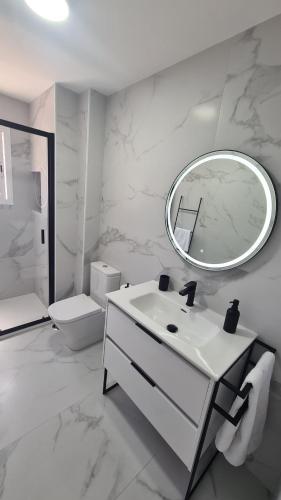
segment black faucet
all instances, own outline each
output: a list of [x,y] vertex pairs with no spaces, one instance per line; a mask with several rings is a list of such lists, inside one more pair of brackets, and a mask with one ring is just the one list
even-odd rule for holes
[[186,305],[190,307],[194,305],[194,300],[197,284],[197,282],[193,281],[191,281],[186,284],[185,284],[183,289],[179,291],[179,294],[182,296],[188,295]]

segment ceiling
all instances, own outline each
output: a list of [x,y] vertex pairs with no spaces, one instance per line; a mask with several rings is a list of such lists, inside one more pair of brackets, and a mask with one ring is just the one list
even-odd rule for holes
[[57,81],[79,92],[91,87],[105,94],[110,94],[176,63],[267,19],[281,13],[281,0],[100,0],[69,0],[71,15],[65,23],[53,24],[38,17],[28,8],[23,0],[0,0],[0,92],[27,101],[32,100]]

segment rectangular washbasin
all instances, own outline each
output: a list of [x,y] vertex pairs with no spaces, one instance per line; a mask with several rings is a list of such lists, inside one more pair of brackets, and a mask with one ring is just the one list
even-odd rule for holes
[[[151,281],[121,289],[107,295],[109,302],[115,305],[125,313],[136,323],[141,325],[189,362],[217,381],[225,372],[252,344],[257,334],[239,324],[234,336],[223,331],[224,317],[216,312],[201,306],[195,302],[193,307],[186,306],[186,297],[182,297],[175,291],[170,290],[166,292],[159,291],[158,282]],[[168,324],[175,324],[178,329],[176,333],[170,333],[166,328]]]
[[[195,347],[200,347],[206,344],[216,336],[220,331],[219,326],[214,323],[205,317],[202,308],[196,305],[191,308],[184,306],[166,298],[159,293],[151,292],[137,297],[130,300],[131,305],[137,309],[151,320],[156,323],[158,327],[160,326],[164,334],[190,343]],[[172,324],[178,328],[177,333],[171,333],[167,330],[167,326]]]

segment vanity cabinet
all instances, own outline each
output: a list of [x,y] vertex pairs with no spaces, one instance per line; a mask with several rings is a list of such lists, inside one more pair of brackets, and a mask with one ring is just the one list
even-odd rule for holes
[[[235,335],[229,335],[222,330],[224,318],[215,312],[195,304],[193,308],[187,310],[179,294],[172,290],[164,292],[159,291],[158,282],[154,280],[106,294],[108,299],[104,338],[104,366],[103,395],[120,385],[136,405],[187,467],[188,484],[185,500],[189,500],[192,493],[215,456],[216,450],[214,441],[218,430],[226,418],[233,425],[238,425],[248,407],[250,386],[246,391],[238,391],[242,381],[251,365],[253,350],[257,342],[264,349],[267,345],[258,340],[256,333],[239,325]],[[230,415],[229,410],[237,394],[245,401],[235,415]],[[172,323],[178,327],[173,335],[168,326]],[[108,372],[116,383],[107,385]]]
[[[215,382],[180,356],[148,330],[126,314],[113,304],[109,302],[107,312],[104,349],[104,366],[115,380],[124,390],[180,458],[189,470],[191,470],[208,410]],[[212,425],[213,433],[217,430],[217,425]]]
[[140,324],[136,322],[124,313],[113,304],[109,304],[107,318],[106,335],[131,359],[150,377],[164,394],[170,399],[188,416],[191,421],[197,425],[199,424],[208,392],[210,381],[208,377],[183,359],[167,346],[161,340]]
[[171,400],[166,396],[149,376],[136,364],[127,356],[107,337],[105,345],[105,353],[104,362],[111,374],[128,395],[171,447],[178,455],[188,468],[192,467],[192,462],[196,447],[196,440],[197,428]]

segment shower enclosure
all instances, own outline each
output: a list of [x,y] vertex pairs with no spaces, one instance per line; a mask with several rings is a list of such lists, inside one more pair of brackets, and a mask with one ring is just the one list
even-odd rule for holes
[[55,275],[54,258],[54,134],[16,123],[0,119],[0,336],[10,333],[48,321],[48,305],[54,302]]

